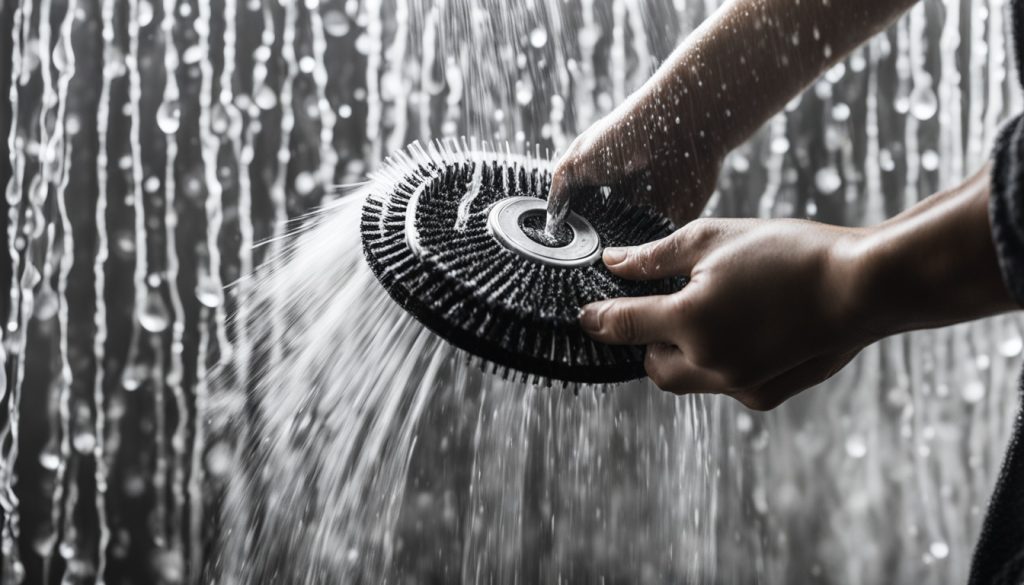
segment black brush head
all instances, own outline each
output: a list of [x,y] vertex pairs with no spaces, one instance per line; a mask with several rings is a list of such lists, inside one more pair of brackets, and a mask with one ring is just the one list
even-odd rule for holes
[[[427,150],[414,143],[407,152],[396,154],[375,177],[362,211],[361,232],[365,257],[374,274],[392,297],[423,324],[454,345],[492,363],[492,369],[527,380],[598,384],[616,383],[643,377],[644,347],[606,345],[590,339],[577,322],[581,307],[592,301],[617,297],[668,294],[681,288],[683,280],[629,281],[612,275],[599,259],[602,247],[639,245],[671,234],[670,222],[652,210],[605,198],[600,192],[576,196],[569,224],[552,241],[543,235],[544,208],[552,177],[549,161],[476,151],[449,143],[434,143]],[[516,219],[499,222],[497,203],[503,211]]]

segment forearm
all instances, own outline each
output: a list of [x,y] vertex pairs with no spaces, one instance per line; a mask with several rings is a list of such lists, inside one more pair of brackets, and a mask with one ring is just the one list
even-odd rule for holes
[[616,194],[655,206],[681,225],[698,216],[713,191],[724,154],[741,143],[820,74],[869,37],[885,27],[917,0],[732,0],[719,9],[678,47],[651,79],[615,110],[579,135],[555,167],[548,206],[550,224],[557,224],[565,215],[572,192],[584,187],[611,186]]
[[876,337],[914,329],[936,327],[970,320],[1019,308],[1013,301],[1002,280],[991,235],[988,213],[991,180],[988,166],[956,188],[933,196],[907,212],[874,228],[869,228],[849,246],[841,247],[839,265],[847,267],[846,288],[857,322],[853,324]]
[[743,142],[768,119],[830,67],[866,40],[886,27],[917,0],[843,0],[823,1],[773,0],[734,0],[725,4],[686,39],[635,97],[632,104],[637,115],[647,118],[671,120],[680,115],[689,122],[678,134],[696,134],[699,142],[703,130],[704,148],[724,153]]

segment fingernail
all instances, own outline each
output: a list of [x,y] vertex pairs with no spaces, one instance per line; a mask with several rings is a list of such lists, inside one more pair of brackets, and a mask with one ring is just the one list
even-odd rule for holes
[[589,305],[582,308],[579,315],[580,326],[586,331],[591,332],[598,332],[601,328],[600,320],[601,312],[595,307]]
[[610,266],[619,264],[625,260],[627,256],[627,252],[625,248],[617,247],[606,247],[603,252],[603,260],[606,265]]

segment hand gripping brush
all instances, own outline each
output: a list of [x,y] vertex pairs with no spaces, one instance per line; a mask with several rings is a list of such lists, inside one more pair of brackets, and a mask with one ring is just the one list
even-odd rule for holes
[[600,299],[672,293],[683,285],[682,280],[628,281],[612,275],[600,260],[603,247],[637,245],[670,235],[670,222],[652,210],[605,197],[598,190],[578,196],[561,232],[549,238],[544,232],[547,194],[551,184],[552,164],[544,159],[483,151],[450,140],[423,147],[417,143],[391,157],[374,176],[362,210],[361,233],[364,255],[374,274],[393,299],[427,327],[452,344],[490,364],[491,371],[525,381],[608,384],[644,377],[644,347],[606,345],[590,339],[577,324],[581,306]]

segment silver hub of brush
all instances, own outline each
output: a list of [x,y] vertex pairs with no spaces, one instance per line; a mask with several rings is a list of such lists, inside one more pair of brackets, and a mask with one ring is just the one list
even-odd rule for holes
[[488,218],[488,227],[491,234],[501,245],[525,258],[540,263],[557,267],[571,267],[591,265],[600,258],[602,250],[599,235],[590,223],[580,215],[570,211],[565,221],[567,227],[571,232],[571,237],[567,243],[550,245],[530,236],[524,227],[527,220],[543,219],[546,215],[546,201],[533,197],[520,196],[503,199],[492,206]]

